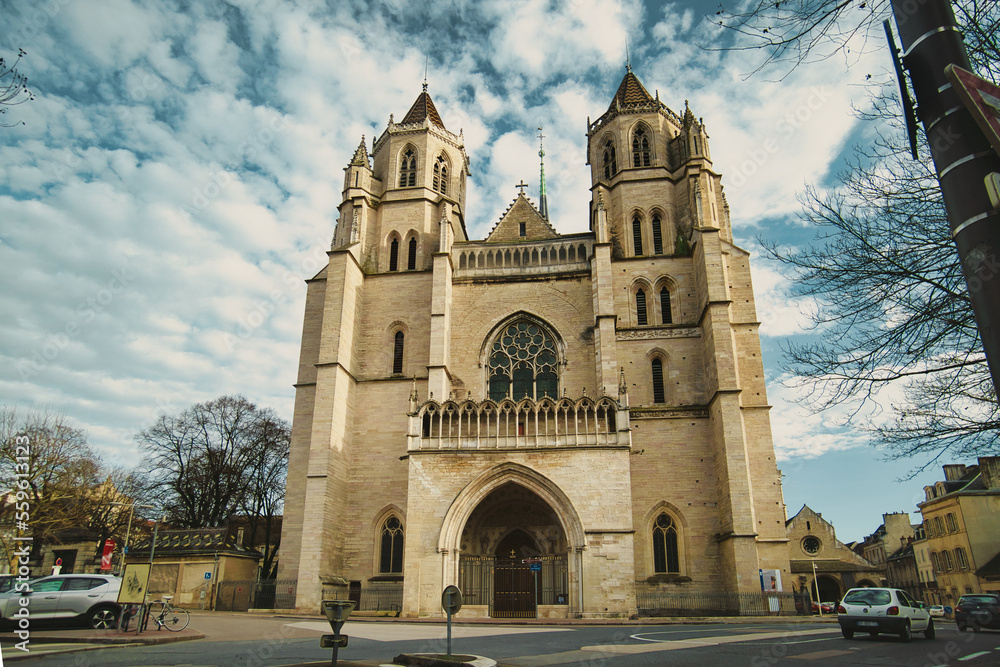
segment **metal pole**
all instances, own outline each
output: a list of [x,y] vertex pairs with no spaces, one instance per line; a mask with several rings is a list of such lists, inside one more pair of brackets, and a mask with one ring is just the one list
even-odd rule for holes
[[966,108],[944,72],[948,64],[972,70],[949,0],[890,0],[903,49],[902,61],[909,74],[917,104],[917,114],[924,128],[939,180],[953,240],[956,244],[995,390],[1000,396],[1000,281],[996,280],[1000,272],[1000,213],[991,204],[984,180],[989,173],[1000,172],[1000,159]]
[[[447,655],[450,656],[452,655],[452,613],[449,605],[449,609],[447,611]],[[449,594],[449,604],[451,601],[451,597]]]
[[822,608],[822,601],[820,597],[818,585],[818,578],[816,573],[816,569],[815,560],[811,561],[814,578],[814,586],[816,593],[816,597],[818,606],[819,614],[822,618],[823,613]]

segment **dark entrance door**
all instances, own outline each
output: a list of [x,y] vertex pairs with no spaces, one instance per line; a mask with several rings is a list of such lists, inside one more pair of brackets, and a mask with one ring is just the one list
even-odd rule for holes
[[515,530],[500,542],[497,548],[494,564],[494,593],[490,615],[494,618],[536,618],[535,578],[530,561],[539,554],[534,539],[521,530]]

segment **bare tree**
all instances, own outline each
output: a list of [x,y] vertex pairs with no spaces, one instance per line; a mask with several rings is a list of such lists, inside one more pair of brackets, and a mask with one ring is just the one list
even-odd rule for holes
[[[23,57],[27,55],[23,49],[19,49],[17,58],[12,64],[0,57],[0,117],[7,112],[7,107],[21,104],[34,100],[34,94],[29,90],[27,77],[18,71],[17,67]],[[17,125],[24,124],[24,120],[17,123],[7,124],[0,122],[0,127],[11,127]]]
[[[911,160],[893,80],[877,75],[872,78],[872,105],[860,115],[878,130],[874,143],[856,147],[853,160],[839,176],[839,187],[827,194],[809,188],[802,197],[802,219],[818,231],[813,243],[792,248],[762,241],[770,257],[786,264],[797,295],[814,298],[819,305],[812,317],[815,328],[811,343],[786,345],[783,365],[808,406],[818,411],[852,402],[857,409],[875,404],[890,413],[853,423],[869,431],[875,444],[893,456],[934,455],[968,456],[997,451],[1000,415],[958,258],[950,236],[941,194],[926,145],[922,147],[920,160]],[[872,42],[872,32],[889,12],[889,1],[859,2],[808,0],[787,3],[775,0],[756,3],[738,15],[721,9],[714,20],[739,35],[736,48],[759,48],[767,52],[767,62],[792,68]],[[965,0],[955,3],[956,17],[963,28],[970,57],[982,77],[1000,80],[1000,7],[995,2]],[[903,398],[887,404],[882,396],[895,395]]]
[[[138,434],[135,440],[148,457],[145,471],[149,478],[151,495],[167,514],[169,522],[184,527],[212,527],[220,525],[244,513],[251,529],[251,537],[266,536],[270,544],[281,511],[291,427],[270,409],[260,408],[242,396],[224,396],[212,401],[197,404],[177,415],[159,417],[154,425]],[[267,546],[264,566],[271,567],[276,553]]]
[[89,518],[91,493],[99,481],[101,462],[89,446],[84,432],[70,425],[65,416],[46,411],[21,409],[4,405],[0,410],[0,485],[12,491],[0,499],[0,523],[13,532],[18,531],[32,537],[33,555],[37,556],[41,545],[57,540],[62,531],[86,525]]

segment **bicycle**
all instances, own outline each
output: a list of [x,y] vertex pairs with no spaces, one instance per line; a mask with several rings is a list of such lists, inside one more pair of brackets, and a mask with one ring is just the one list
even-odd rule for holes
[[169,631],[178,632],[187,627],[190,621],[190,613],[185,609],[172,607],[171,602],[172,596],[163,595],[160,604],[162,605],[160,611],[155,615],[151,615],[150,617],[157,627],[157,631],[161,628],[165,628]]

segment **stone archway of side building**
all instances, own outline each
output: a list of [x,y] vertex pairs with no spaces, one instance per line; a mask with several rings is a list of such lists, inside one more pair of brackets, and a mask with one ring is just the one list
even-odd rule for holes
[[818,575],[818,583],[820,600],[824,602],[839,602],[842,596],[842,592],[840,584],[836,578],[826,575]]

